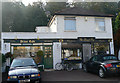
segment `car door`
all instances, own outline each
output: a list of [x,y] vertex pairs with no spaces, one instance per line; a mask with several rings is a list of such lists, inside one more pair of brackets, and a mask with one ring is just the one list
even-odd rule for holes
[[89,63],[89,67],[91,71],[96,72],[99,64],[98,57],[97,55],[91,58]]

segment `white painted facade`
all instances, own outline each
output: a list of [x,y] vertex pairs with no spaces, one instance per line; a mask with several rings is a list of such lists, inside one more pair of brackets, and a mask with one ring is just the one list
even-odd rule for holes
[[[36,27],[36,32],[2,32],[1,38],[2,40],[1,44],[2,48],[2,53],[4,54],[8,52],[10,52],[10,43],[4,43],[4,39],[77,39],[79,37],[95,37],[97,39],[113,39],[112,28],[112,24],[111,17],[104,17],[105,19],[105,31],[96,31],[96,27],[95,20],[96,17],[87,17],[87,21],[86,18],[85,20],[86,16],[75,16],[76,20],[76,31],[65,31],[64,29],[65,25],[64,18],[66,16],[59,15],[55,15],[52,20],[49,26],[50,27]],[[61,43],[57,42],[55,43],[53,43],[53,68],[55,68],[55,64],[58,62],[61,62]],[[110,44],[111,53],[114,54],[114,51],[113,40]],[[103,18],[102,16],[101,18]]]
[[[55,66],[56,64],[61,62],[61,43],[56,42],[58,43],[53,43],[53,67],[55,70]],[[60,56],[59,57],[59,55],[60,55]]]

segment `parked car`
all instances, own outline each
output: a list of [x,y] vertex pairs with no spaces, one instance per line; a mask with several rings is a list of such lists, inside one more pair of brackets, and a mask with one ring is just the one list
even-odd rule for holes
[[11,83],[15,82],[19,83],[28,82],[33,82],[31,83],[36,82],[40,82],[41,77],[40,72],[38,69],[37,65],[36,64],[32,58],[16,58],[18,59],[14,59],[11,65],[8,73],[8,77],[7,82],[11,82]]
[[104,55],[97,55],[93,56],[90,60],[84,63],[83,64],[83,68],[85,72],[94,72],[98,74],[99,76],[99,77],[103,78],[109,75],[116,74],[120,74],[120,62],[117,58],[116,56],[108,54]]

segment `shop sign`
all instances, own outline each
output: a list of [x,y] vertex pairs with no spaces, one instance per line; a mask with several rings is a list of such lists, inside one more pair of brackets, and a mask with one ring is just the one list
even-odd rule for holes
[[9,43],[51,43],[55,41],[56,42],[58,40],[51,40],[45,39],[47,40],[41,39],[42,40],[32,39],[19,39],[15,40],[11,39],[5,39],[4,42]]
[[95,38],[78,38],[79,42],[94,42],[95,40]]
[[20,40],[20,43],[35,43],[35,40]]

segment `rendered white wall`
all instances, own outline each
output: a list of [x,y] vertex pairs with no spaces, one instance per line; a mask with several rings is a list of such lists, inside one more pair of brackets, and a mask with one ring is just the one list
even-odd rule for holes
[[60,42],[56,42],[54,43],[53,44],[53,69],[55,69],[55,65],[60,62],[61,62],[61,43]]
[[89,20],[85,21],[85,17],[83,16],[76,16],[76,31],[67,31],[69,32],[64,31],[64,25],[65,27],[64,22],[64,16],[57,16],[58,20],[57,23],[58,21],[57,30],[58,28],[57,32],[58,30],[57,34],[59,34],[63,37],[79,37],[77,36],[82,37],[95,37],[99,39],[103,38],[101,39],[108,38],[112,38],[112,29],[111,18],[109,18],[105,17],[105,23],[106,31],[102,32],[100,32],[96,31],[95,17],[88,17],[88,19]]
[[50,32],[49,27],[45,26],[40,26],[42,27],[36,27],[36,29],[35,29],[37,33],[45,32],[49,32],[49,30]]
[[57,32],[57,17],[56,17],[50,27],[50,32]]

